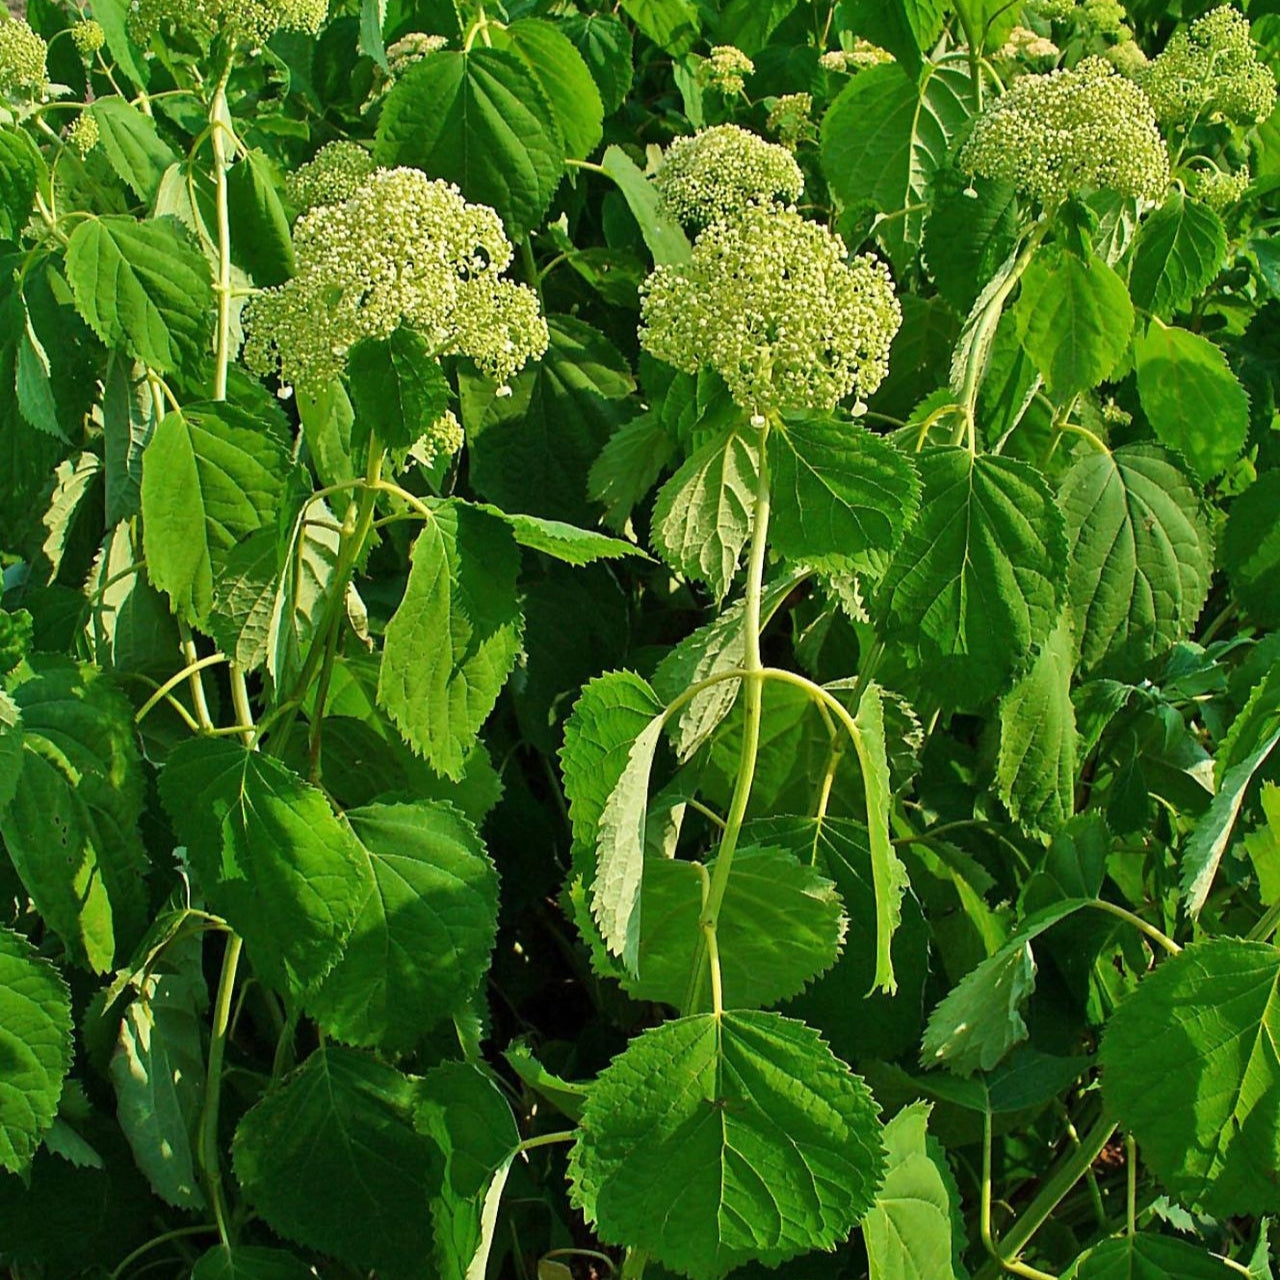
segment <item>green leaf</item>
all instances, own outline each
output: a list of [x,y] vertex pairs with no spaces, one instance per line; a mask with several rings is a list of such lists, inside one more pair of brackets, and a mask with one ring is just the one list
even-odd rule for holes
[[261,420],[227,403],[206,402],[168,413],[157,425],[142,458],[141,502],[148,575],[154,586],[168,593],[179,616],[199,625],[205,623],[212,605],[213,577],[237,543],[256,531],[274,525],[287,488],[293,465],[290,442]]
[[226,173],[233,262],[247,272],[258,287],[269,287],[281,284],[295,273],[294,253],[288,218],[278,191],[279,181],[272,162],[262,150],[249,149]]
[[466,52],[441,51],[411,66],[388,94],[379,121],[375,160],[384,167],[407,165],[458,185],[466,199],[495,207],[513,238],[526,234],[539,224],[564,171],[565,144],[552,106],[532,72],[519,56],[504,49],[479,47]]
[[16,793],[21,777],[23,759],[21,713],[17,705],[7,693],[0,691],[0,815],[6,809]]
[[346,812],[345,819],[368,865],[368,890],[340,959],[306,1004],[328,1035],[351,1044],[379,1047],[388,1052],[411,1049],[437,1022],[458,1010],[482,981],[494,943],[497,921],[497,874],[473,825],[450,805],[428,800],[409,803],[375,804]]
[[759,451],[755,430],[744,426],[716,436],[696,450],[660,490],[653,510],[652,535],[654,546],[673,568],[686,576],[707,584],[718,602],[727,594],[737,569],[740,554],[750,535],[759,463]]
[[592,530],[584,529],[562,522],[528,515],[507,513],[497,507],[481,504],[484,510],[507,522],[519,546],[543,553],[566,564],[581,566],[603,560],[634,556],[649,559],[643,550],[633,544]]
[[1232,501],[1228,513],[1222,548],[1222,560],[1234,595],[1254,623],[1265,628],[1280,628],[1280,597],[1275,590],[1275,584],[1280,578],[1280,523],[1273,518],[1280,505],[1280,472],[1268,471],[1260,475],[1252,485]]
[[972,969],[935,1008],[929,1019],[921,1049],[921,1062],[927,1066],[943,1064],[961,1076],[993,1069],[1013,1047],[1029,1036],[1020,1010],[1034,990],[1037,968],[1031,944],[1038,936],[1083,905],[1080,899],[1066,899],[1029,916],[1004,946]]
[[1143,221],[1134,251],[1129,277],[1129,287],[1134,303],[1139,307],[1165,320],[1206,291],[1216,277],[1226,255],[1227,239],[1221,219],[1211,208],[1174,191],[1161,207]]
[[60,463],[55,471],[55,483],[49,506],[41,521],[48,533],[41,548],[50,567],[48,580],[52,582],[61,572],[64,556],[83,515],[94,506],[89,499],[99,494],[102,466],[100,458],[94,453],[84,452]]
[[1101,257],[1093,255],[1086,260],[1063,248],[1044,250],[1026,267],[1014,311],[1023,345],[1044,378],[1049,392],[1061,402],[1092,388],[1108,377],[1127,349],[1134,322],[1133,308],[1125,283]]
[[690,51],[699,34],[700,23],[698,10],[690,0],[620,0],[620,6],[641,32],[675,58],[679,58]]
[[1185,456],[1200,479],[1208,481],[1233,462],[1246,442],[1249,426],[1249,398],[1230,368],[1221,349],[1206,337],[1153,319],[1144,335],[1135,344],[1138,394],[1144,411],[1158,439]]
[[437,421],[448,407],[449,385],[425,338],[413,330],[400,326],[388,338],[366,338],[352,347],[348,360],[348,379],[351,401],[356,414],[357,446],[373,432],[385,449],[407,450]]
[[191,1280],[305,1280],[314,1273],[308,1265],[291,1253],[278,1249],[247,1245],[217,1245],[199,1258],[191,1270]]
[[439,1159],[430,1140],[414,1130],[413,1119],[421,1087],[404,1075],[355,1050],[327,1047],[314,1051],[303,1065],[241,1119],[234,1141],[234,1171],[248,1199],[268,1225],[282,1237],[325,1253],[359,1269],[375,1268],[392,1279],[423,1276],[432,1241],[427,1202],[438,1176]]
[[920,484],[906,455],[863,428],[823,413],[791,413],[771,436],[770,468],[773,520],[769,532],[774,549],[784,557],[825,568],[868,567],[869,557],[892,552],[917,513]]
[[82,220],[70,236],[66,257],[67,276],[78,311],[107,347],[121,347],[159,373],[195,369],[207,352],[212,325],[213,301],[209,264],[180,223],[172,217],[154,218],[140,224],[128,217],[110,216]]
[[883,1135],[888,1157],[884,1179],[863,1225],[869,1264],[869,1280],[955,1280],[954,1254],[958,1253],[953,1233],[960,1208],[957,1191],[942,1150],[927,1134],[927,1122],[932,1108],[922,1101],[903,1108],[884,1128]]
[[603,133],[604,106],[592,75],[580,52],[556,24],[535,18],[522,18],[494,32],[494,47],[514,50],[535,79],[549,103],[564,140],[565,155],[577,159],[586,159],[599,143]]
[[0,818],[0,830],[14,867],[47,926],[62,938],[71,959],[100,973],[110,972],[118,952],[126,954],[143,927],[146,905],[143,880],[149,863],[136,826],[143,807],[143,778],[135,744],[132,709],[100,670],[57,658],[30,658],[35,673],[9,689],[22,719],[22,772],[15,794]]
[[193,871],[210,904],[244,938],[257,973],[282,993],[301,996],[336,963],[369,888],[369,867],[353,834],[338,821],[323,794],[277,761],[230,739],[197,738],[180,745],[172,754],[160,778],[160,797],[188,854]]
[[1242,842],[1254,871],[1261,900],[1264,906],[1268,906],[1280,899],[1280,785],[1268,782],[1260,788],[1259,802],[1263,817],[1262,823],[1245,837]]
[[462,773],[468,748],[492,709],[519,651],[523,623],[515,588],[520,559],[511,531],[495,517],[462,502],[450,501],[440,505],[413,545],[409,578],[401,604],[387,625],[378,688],[378,702],[391,716],[408,742],[440,773],[456,780]]
[[941,296],[963,315],[968,314],[981,291],[1014,249],[1019,224],[1016,191],[1012,185],[975,177],[969,184],[959,179],[938,186],[924,226],[922,250],[926,266]]
[[610,145],[602,158],[602,166],[618,187],[639,227],[656,265],[669,265],[689,261],[692,248],[680,224],[664,211],[654,187],[635,164],[618,145]]
[[886,618],[885,635],[918,652],[921,668],[938,683],[935,694],[949,706],[973,706],[999,691],[1056,623],[1066,560],[1061,517],[1040,474],[1022,461],[991,455],[972,457],[963,449],[939,448],[921,453],[919,465],[924,484],[920,515],[891,561],[881,588],[880,605]]
[[1133,1235],[1107,1240],[1087,1252],[1066,1274],[1065,1280],[1226,1280],[1239,1272],[1208,1252],[1204,1247],[1184,1240],[1141,1232]]
[[141,511],[140,501],[143,455],[159,419],[150,387],[132,366],[134,362],[114,352],[108,362],[104,378],[100,412],[102,421],[105,462],[105,519],[110,526]]
[[941,31],[944,15],[949,7],[945,0],[845,0],[840,6],[841,21],[845,30],[889,51],[903,71],[914,78],[918,77],[924,63],[924,56],[935,43]]
[[756,1012],[688,1016],[644,1032],[601,1074],[591,1089],[570,1163],[574,1203],[581,1207],[602,1241],[644,1250],[662,1265],[700,1280],[712,1280],[753,1259],[771,1267],[809,1249],[833,1249],[870,1207],[885,1163],[875,1105],[864,1083],[833,1056],[813,1030],[774,1013]]
[[0,127],[0,241],[17,241],[26,226],[33,209],[38,178],[43,164],[35,148],[24,132],[9,126]]
[[996,773],[998,793],[1014,818],[1030,833],[1052,835],[1071,817],[1074,807],[1077,735],[1070,689],[1076,648],[1069,623],[1065,618],[1043,643],[1039,653],[1029,670],[1000,702],[1000,746]]
[[53,1123],[73,1052],[71,999],[69,991],[55,967],[39,956],[22,935],[0,927],[0,1168],[16,1174],[25,1174],[43,1135]]
[[[1273,1047],[1280,1032],[1280,950],[1267,944],[1220,937],[1195,943],[1161,964],[1112,1015],[1102,1039],[1103,1091],[1109,1110],[1137,1140],[1145,1161],[1178,1200],[1217,1216],[1273,1214],[1280,1208],[1280,1068]],[[1213,1016],[1206,1016],[1205,993],[1211,993]]]
[[797,6],[797,0],[728,0],[719,15],[713,44],[729,44],[740,49],[750,57],[764,49],[774,31],[787,19]]
[[[299,679],[307,653],[326,615],[325,609],[339,559],[340,533],[315,521],[337,522],[325,502],[313,500],[298,512],[284,556],[284,571],[275,581],[266,636],[266,668],[277,688],[290,688]],[[265,562],[255,559],[251,568],[237,555],[228,557],[217,584],[219,591],[226,586],[233,569],[246,569],[243,595],[237,590],[234,601],[248,610],[236,647],[250,646],[256,659],[263,618],[264,602],[254,596],[256,588],[271,589],[271,577],[256,578],[256,572],[271,573]],[[348,610],[360,600],[353,586],[348,584],[345,604]]]
[[1067,592],[1084,671],[1105,671],[1120,678],[1141,678],[1149,661],[1191,633],[1209,590],[1214,545],[1197,490],[1172,457],[1157,445],[1124,446],[1110,454],[1090,454],[1075,463],[1062,481],[1059,501],[1065,517],[1070,554],[1067,572]]
[[971,90],[967,70],[955,65],[925,67],[919,85],[893,63],[869,67],[850,80],[824,116],[821,127],[821,159],[824,175],[843,204],[853,209],[870,207],[883,216],[875,231],[899,273],[905,270],[921,242],[930,185],[937,170],[945,163],[951,141],[970,115]]
[[88,110],[98,125],[101,147],[117,176],[130,188],[140,201],[149,204],[153,201],[165,171],[179,161],[179,157],[159,135],[154,120],[119,96],[96,98]]
[[[777,849],[742,847],[735,853],[717,925],[725,1008],[752,1009],[769,1006],[798,994],[811,980],[834,965],[844,939],[846,919],[833,883],[788,852]],[[638,976],[622,983],[634,997],[684,1008],[690,993],[694,958],[700,949],[704,875],[693,862],[651,857],[645,865],[641,899],[641,932]],[[688,1006],[695,1011],[711,1008],[710,978],[705,965],[701,981]],[[715,859],[706,864],[706,874],[714,874]]]
[[606,115],[611,114],[622,104],[631,86],[633,77],[633,41],[629,29],[612,13],[575,13],[561,18],[559,27],[577,48],[596,83]]

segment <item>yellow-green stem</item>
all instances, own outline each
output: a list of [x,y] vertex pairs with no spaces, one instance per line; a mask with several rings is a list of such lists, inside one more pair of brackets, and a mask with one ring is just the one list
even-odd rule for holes
[[218,244],[217,275],[214,286],[217,302],[217,316],[215,358],[214,398],[223,401],[226,397],[230,352],[232,286],[231,281],[231,242],[227,174],[226,133],[230,130],[228,105],[225,91],[230,72],[229,64],[215,88],[209,111],[210,142],[212,146]]
[[237,970],[243,944],[239,936],[233,933],[228,935],[214,1008],[205,1089],[204,1107],[198,1142],[198,1158],[222,1243],[229,1248],[231,1242],[228,1235],[218,1145],[218,1137],[222,1068]]

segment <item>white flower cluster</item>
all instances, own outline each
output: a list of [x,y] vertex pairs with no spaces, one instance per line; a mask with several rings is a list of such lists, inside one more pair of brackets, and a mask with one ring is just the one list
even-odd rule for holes
[[840,49],[825,52],[820,56],[819,63],[826,71],[855,73],[869,67],[894,60],[893,55],[886,50],[861,37],[856,37],[850,50]]
[[746,77],[754,73],[755,67],[751,59],[739,49],[729,44],[712,47],[709,56],[700,68],[702,81],[725,96],[735,96],[743,91]]
[[461,449],[465,439],[463,429],[452,410],[446,410],[410,448],[407,455],[408,459],[430,469],[438,458],[451,457]]
[[777,205],[752,205],[731,221],[715,223],[697,238],[690,262],[656,268],[643,287],[641,344],[653,355],[689,373],[709,365],[722,375],[736,403],[754,415],[800,407],[831,409],[850,393],[862,396],[874,390],[886,375],[890,343],[901,322],[901,312],[887,268],[870,254],[849,259],[844,243],[827,229]]
[[447,47],[448,43],[447,37],[419,32],[414,32],[401,37],[386,48],[386,55],[390,74],[394,78],[403,74],[410,66],[426,57]]
[[679,221],[701,227],[744,210],[749,204],[770,200],[795,201],[803,191],[804,177],[792,153],[784,147],[768,142],[735,125],[725,124],[671,142],[652,181],[666,210]]
[[1014,26],[1010,31],[1005,44],[998,51],[998,56],[1011,59],[1022,58],[1035,61],[1048,60],[1056,60],[1060,53],[1058,46],[1052,41],[1031,29],[1021,26]]
[[47,83],[46,57],[47,46],[43,38],[33,31],[24,19],[0,13],[0,94],[12,94],[27,97],[37,95],[43,91]]
[[139,43],[145,45],[158,33],[174,32],[189,35],[203,42],[217,34],[228,35],[243,44],[261,46],[278,30],[293,30],[316,34],[328,17],[328,0],[131,0],[128,24],[130,33]]
[[1050,21],[1064,21],[1073,15],[1076,7],[1076,0],[1031,0],[1029,7],[1037,17]]
[[253,298],[246,310],[246,363],[263,375],[278,371],[284,383],[316,384],[341,373],[350,347],[363,338],[386,338],[403,323],[422,336],[437,355],[467,355],[488,376],[502,383],[547,348],[548,332],[533,290],[500,277],[513,253],[498,215],[487,206],[466,203],[456,187],[407,168],[375,171],[346,202],[318,207],[301,217],[293,229],[298,273],[290,280]]
[[1170,38],[1165,49],[1136,78],[1149,97],[1162,124],[1187,123],[1208,112],[1242,124],[1260,122],[1270,115],[1276,104],[1276,79],[1268,66],[1258,60],[1248,20],[1236,10],[1226,5],[1216,8]]
[[362,145],[352,141],[340,140],[324,145],[310,162],[302,165],[286,178],[286,193],[300,213],[322,205],[341,203],[355,195],[368,180],[375,168],[372,156]]
[[769,132],[779,139],[780,144],[793,151],[808,129],[813,105],[812,96],[805,91],[780,96],[773,103],[767,116],[766,127]]
[[1042,75],[1023,75],[978,118],[958,160],[966,171],[1010,183],[1047,206],[1074,194],[1093,189],[1108,189],[1124,195],[1154,200],[1162,195],[1169,180],[1169,158],[1150,103],[1138,87],[1120,75],[1102,57],[1088,57],[1071,70],[1058,70]]
[[1188,187],[1192,195],[1216,211],[1221,212],[1241,199],[1250,185],[1251,177],[1248,167],[1235,170],[1213,169],[1193,169],[1188,177]]

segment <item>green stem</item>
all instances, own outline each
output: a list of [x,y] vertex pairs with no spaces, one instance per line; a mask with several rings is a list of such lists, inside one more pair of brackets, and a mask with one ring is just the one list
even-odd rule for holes
[[1136,1144],[1131,1134],[1126,1136],[1125,1140],[1127,1185],[1126,1208],[1126,1233],[1131,1239],[1136,1233],[1137,1171],[1137,1157]]
[[521,1141],[517,1150],[522,1153],[547,1146],[571,1142],[576,1140],[577,1130],[565,1130],[540,1135]]
[[255,724],[244,671],[237,662],[232,661],[229,666],[229,674],[233,705],[236,718],[236,722],[246,746],[252,746],[255,738]]
[[202,1119],[197,1153],[220,1237],[224,1246],[229,1247],[231,1242],[227,1232],[224,1196],[218,1150],[218,1137],[222,1068],[237,970],[243,944],[239,936],[232,932],[228,937],[214,1007]]
[[151,1239],[129,1253],[115,1268],[110,1274],[109,1280],[119,1280],[134,1262],[156,1248],[172,1241],[189,1237],[215,1233],[218,1229],[216,1224],[203,1224],[173,1229]]
[[624,1258],[621,1276],[621,1280],[642,1280],[648,1259],[648,1255],[645,1251],[632,1248],[628,1249]]
[[225,92],[231,69],[229,61],[227,67],[218,81],[209,108],[210,139],[213,155],[213,175],[215,186],[217,237],[217,274],[214,286],[217,299],[214,394],[216,400],[226,400],[231,338],[231,244],[227,176],[228,163],[225,132],[229,131],[229,111]]
[[178,685],[185,680],[189,680],[200,728],[210,730],[214,729],[199,673],[207,667],[229,660],[220,651],[201,659],[195,656],[194,642],[189,639],[189,632],[183,643],[183,653],[189,660],[186,666],[162,684],[134,715],[135,723],[141,723],[148,713]]
[[1099,898],[1089,900],[1088,905],[1095,909],[1111,915],[1128,923],[1160,946],[1171,955],[1179,954],[1182,948],[1155,926],[1125,908]]

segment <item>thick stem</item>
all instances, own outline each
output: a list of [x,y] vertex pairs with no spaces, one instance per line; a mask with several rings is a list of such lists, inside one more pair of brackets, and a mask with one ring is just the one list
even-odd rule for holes
[[231,1243],[227,1232],[225,1206],[218,1148],[218,1135],[222,1068],[237,970],[243,943],[239,936],[231,932],[228,936],[214,1008],[205,1089],[204,1107],[198,1142],[197,1155],[222,1243],[229,1247]]
[[215,400],[226,399],[230,351],[232,287],[231,282],[231,243],[227,175],[228,161],[225,136],[231,131],[225,90],[231,69],[229,64],[215,88],[209,111],[210,138],[213,155],[213,176],[215,189],[217,236],[217,274],[214,286],[217,302],[214,393]]

